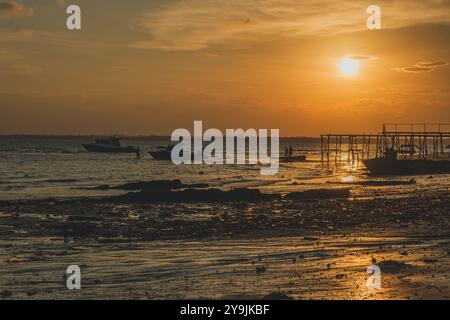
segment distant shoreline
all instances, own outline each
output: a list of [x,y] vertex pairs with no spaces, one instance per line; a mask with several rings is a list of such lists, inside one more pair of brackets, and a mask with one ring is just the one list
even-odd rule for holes
[[[35,139],[39,138],[58,139],[64,138],[67,139],[92,138],[98,137],[113,136],[117,136],[123,139],[141,139],[164,140],[170,140],[171,136],[169,135],[133,135],[111,134],[103,134],[69,135],[49,135],[27,134],[10,134],[12,135],[4,134],[0,134],[0,138],[28,138]],[[316,136],[286,136],[284,137],[280,137],[280,139],[295,139],[316,140],[320,140],[320,136],[314,137]]]

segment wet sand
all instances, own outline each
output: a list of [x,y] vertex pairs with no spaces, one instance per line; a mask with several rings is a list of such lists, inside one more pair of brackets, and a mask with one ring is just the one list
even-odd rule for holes
[[[257,201],[241,201],[186,203],[127,203],[111,201],[81,199],[68,201],[48,200],[0,203],[0,298],[7,299],[169,299],[228,298],[257,299],[272,293],[280,293],[293,299],[450,299],[450,222],[448,210],[450,206],[450,194],[447,190],[439,193],[419,192],[403,198],[345,199],[322,199],[304,200],[281,198],[261,199]],[[66,289],[65,268],[74,263],[82,268],[82,290],[70,291]],[[368,289],[366,285],[366,270],[374,258],[382,271],[382,289]]]

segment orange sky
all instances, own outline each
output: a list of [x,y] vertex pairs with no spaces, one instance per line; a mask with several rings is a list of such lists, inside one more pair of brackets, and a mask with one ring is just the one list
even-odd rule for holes
[[[294,0],[247,0],[71,1],[82,8],[82,31],[68,31],[65,26],[67,4],[60,0],[26,1],[0,1],[0,134],[169,134],[178,127],[191,128],[193,120],[204,120],[204,127],[231,128],[279,128],[282,136],[315,135],[325,132],[361,132],[378,131],[382,122],[450,122],[450,0],[410,1],[368,1]],[[366,9],[369,4],[379,4],[382,15],[382,30],[366,30]],[[343,56],[357,60],[360,69],[353,75],[343,75],[338,66]]]

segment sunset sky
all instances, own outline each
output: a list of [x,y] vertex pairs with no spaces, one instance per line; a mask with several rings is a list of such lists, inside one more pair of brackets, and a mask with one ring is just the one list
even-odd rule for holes
[[[378,132],[383,122],[450,122],[450,0],[339,1],[323,0],[106,0],[64,1],[0,0],[0,134],[170,134],[176,127],[192,128],[193,120],[203,120],[204,127],[231,128],[279,128],[282,136],[315,135],[326,132]],[[66,27],[66,6],[77,3],[82,9],[82,31],[69,31]],[[366,30],[367,8],[371,3],[381,7],[382,30]],[[342,60],[347,58],[357,64],[355,72],[343,72]]]

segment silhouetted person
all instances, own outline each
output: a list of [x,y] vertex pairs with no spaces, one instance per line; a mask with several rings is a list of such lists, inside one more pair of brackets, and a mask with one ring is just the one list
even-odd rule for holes
[[285,153],[284,154],[285,158],[288,158],[289,154],[289,150],[288,146],[286,146],[284,147]]
[[137,160],[141,159],[141,157],[140,148],[137,148],[136,151],[136,158]]
[[394,148],[386,148],[385,152],[385,156],[387,159],[396,160],[397,158],[397,150],[396,152]]
[[289,146],[289,153],[288,151],[289,155],[288,154],[289,158],[292,158],[293,154],[293,150],[292,146]]

